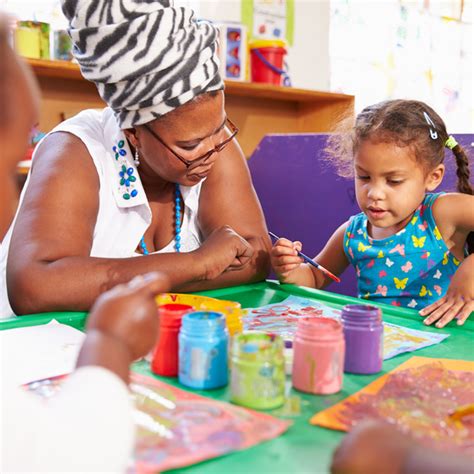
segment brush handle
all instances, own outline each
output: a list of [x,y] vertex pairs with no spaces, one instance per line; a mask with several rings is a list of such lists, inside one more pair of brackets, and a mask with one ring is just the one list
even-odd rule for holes
[[[319,264],[312,259],[310,257],[299,251],[297,251],[298,256],[300,256],[305,261],[309,264],[313,266],[321,271],[335,281],[339,283],[340,279],[324,267]],[[281,238],[277,236],[277,235],[269,231],[268,234],[273,238],[277,240]]]

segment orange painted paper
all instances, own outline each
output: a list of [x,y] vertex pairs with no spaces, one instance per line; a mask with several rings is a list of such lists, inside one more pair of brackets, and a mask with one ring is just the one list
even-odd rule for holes
[[420,357],[412,357],[392,371],[384,375],[354,394],[337,404],[329,408],[314,415],[310,420],[311,424],[316,425],[335,430],[343,431],[347,431],[351,428],[341,421],[343,411],[347,405],[358,402],[362,395],[374,395],[378,393],[385,384],[389,376],[397,372],[408,369],[420,367],[426,364],[435,363],[441,363],[445,369],[455,371],[461,371],[470,372],[474,371],[474,362],[470,361]]

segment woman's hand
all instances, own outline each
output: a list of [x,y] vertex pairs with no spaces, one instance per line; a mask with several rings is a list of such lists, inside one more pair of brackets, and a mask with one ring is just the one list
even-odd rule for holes
[[100,296],[92,308],[87,321],[87,333],[97,332],[115,339],[125,346],[129,352],[132,360],[142,357],[152,349],[158,334],[158,324],[157,307],[155,299],[156,295],[169,290],[169,283],[166,276],[158,272],[154,272],[135,277],[131,282],[119,285]]
[[292,242],[284,238],[280,238],[275,243],[271,250],[270,256],[272,266],[279,280],[283,283],[294,283],[296,280],[295,275],[297,271],[301,266],[303,259],[299,257],[297,251],[302,251],[302,244],[298,241]]
[[204,279],[211,280],[222,274],[223,272],[241,269],[247,265],[251,260],[254,251],[252,246],[229,226],[223,226],[212,232],[199,249],[195,251],[204,266]]
[[457,324],[462,326],[474,309],[474,255],[471,255],[465,259],[456,272],[451,281],[446,295],[434,303],[426,307],[418,313],[422,316],[427,316],[424,321],[425,325],[430,325],[436,321],[435,327],[442,328],[457,316]]

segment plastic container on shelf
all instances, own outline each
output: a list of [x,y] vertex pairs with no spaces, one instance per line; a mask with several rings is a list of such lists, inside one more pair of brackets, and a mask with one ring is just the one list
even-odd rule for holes
[[288,74],[284,69],[284,58],[287,53],[286,44],[283,40],[264,40],[262,39],[249,42],[250,56],[251,81],[270,84],[290,86],[291,84]]

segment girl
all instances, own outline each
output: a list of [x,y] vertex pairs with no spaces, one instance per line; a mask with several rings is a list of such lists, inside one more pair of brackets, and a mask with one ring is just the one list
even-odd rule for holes
[[[336,274],[342,273],[349,263],[354,266],[358,277],[358,289],[359,297],[420,310],[426,325],[437,321],[436,326],[442,328],[457,315],[458,323],[462,325],[474,308],[474,255],[469,255],[474,249],[474,203],[473,189],[469,181],[469,161],[462,147],[447,133],[445,124],[432,108],[421,102],[409,100],[392,100],[369,106],[360,113],[350,134],[333,135],[329,141],[329,155],[335,162],[341,175],[354,174],[357,201],[362,213],[352,217],[338,228],[315,260]],[[271,252],[272,265],[281,282],[319,288],[331,282],[320,271],[302,262],[296,251],[302,248],[301,243],[280,239],[274,245]],[[432,193],[442,181],[445,168],[443,162],[445,146],[452,150],[457,163],[458,193]]]

